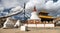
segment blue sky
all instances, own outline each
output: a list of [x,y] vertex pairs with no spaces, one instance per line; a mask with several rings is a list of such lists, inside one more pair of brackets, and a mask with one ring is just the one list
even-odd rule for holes
[[[5,12],[3,13],[7,12],[7,13],[12,9],[17,6],[21,6],[23,9],[24,3],[26,3],[26,7],[27,11],[26,9],[26,15],[29,15],[30,18],[30,13],[31,13],[34,6],[35,5],[36,5],[37,11],[38,12],[39,12],[44,9],[46,9],[48,13],[51,13],[48,15],[55,16],[60,15],[60,0],[0,0],[0,12]],[[22,19],[24,15],[22,14],[24,13],[20,14],[16,17],[18,17],[17,20],[19,17],[18,18],[19,15],[21,19],[22,16]]]

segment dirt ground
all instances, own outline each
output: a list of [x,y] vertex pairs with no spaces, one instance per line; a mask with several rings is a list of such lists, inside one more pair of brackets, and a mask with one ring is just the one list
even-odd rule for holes
[[0,28],[0,33],[60,33],[60,27],[56,27],[54,28],[28,28],[28,31],[20,31],[20,28],[8,29],[4,29]]

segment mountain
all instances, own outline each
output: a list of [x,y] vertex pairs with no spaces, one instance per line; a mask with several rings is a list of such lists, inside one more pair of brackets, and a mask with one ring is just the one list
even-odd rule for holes
[[30,18],[31,15],[28,13],[26,11],[24,15],[24,12],[21,13],[17,15],[11,17],[14,19],[24,20],[28,20],[26,19]]
[[[30,12],[29,14],[26,10],[24,13],[24,9],[20,14],[12,16],[11,15],[12,19],[14,19],[25,20],[27,20],[30,16]],[[13,11],[9,11],[13,8],[8,8],[10,9],[4,9],[1,13],[0,11],[0,16],[4,16],[9,14],[9,13]],[[25,12],[25,16],[24,14]]]

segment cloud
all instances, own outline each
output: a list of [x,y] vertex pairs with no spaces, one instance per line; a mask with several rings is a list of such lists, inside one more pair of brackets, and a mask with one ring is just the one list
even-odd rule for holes
[[2,0],[2,3],[5,8],[9,8],[19,5],[19,1],[18,3],[17,0]]
[[27,2],[29,0],[1,0],[2,5],[6,8],[9,8],[17,6],[23,6],[24,2]]
[[54,16],[59,14],[60,15],[59,11],[60,13],[60,0],[56,1],[58,2],[53,2],[53,0],[1,0],[0,4],[1,6],[0,5],[0,10],[4,10],[4,8],[10,8],[19,6],[23,7],[25,2],[26,4],[26,11],[25,11],[27,15],[27,12],[29,16],[30,14],[33,10],[34,6],[36,6],[37,12],[43,9],[44,9],[48,10],[46,11],[50,13],[49,15],[54,15]]
[[45,0],[30,0],[26,5],[26,9],[33,9],[34,5],[35,6],[43,7],[43,5],[45,2]]
[[1,13],[4,9],[4,8],[0,3],[0,11]]
[[[48,15],[52,15],[54,16],[58,14],[59,14],[60,10],[59,12],[60,8],[60,0],[59,0],[56,2],[55,2],[52,0],[30,0],[26,5],[26,9],[32,10],[35,5],[37,9],[37,10],[41,10],[46,9],[48,13],[49,11],[50,14]],[[53,13],[54,13],[55,14],[53,14]]]
[[54,3],[53,1],[48,1],[45,6],[46,9],[51,13],[53,14],[51,15],[58,15],[60,11],[60,0],[58,0],[58,1]]

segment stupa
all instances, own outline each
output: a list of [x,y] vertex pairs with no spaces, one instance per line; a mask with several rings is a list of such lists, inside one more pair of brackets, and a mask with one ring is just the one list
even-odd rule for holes
[[34,5],[34,9],[32,13],[31,14],[31,15],[30,19],[34,19],[32,20],[36,19],[40,19],[38,16],[37,11],[35,6]]
[[28,23],[24,25],[26,26],[31,27],[36,27],[36,24],[40,22],[41,19],[39,17],[37,13],[36,7],[34,5],[34,8],[31,14],[30,20],[29,18],[26,23]]

